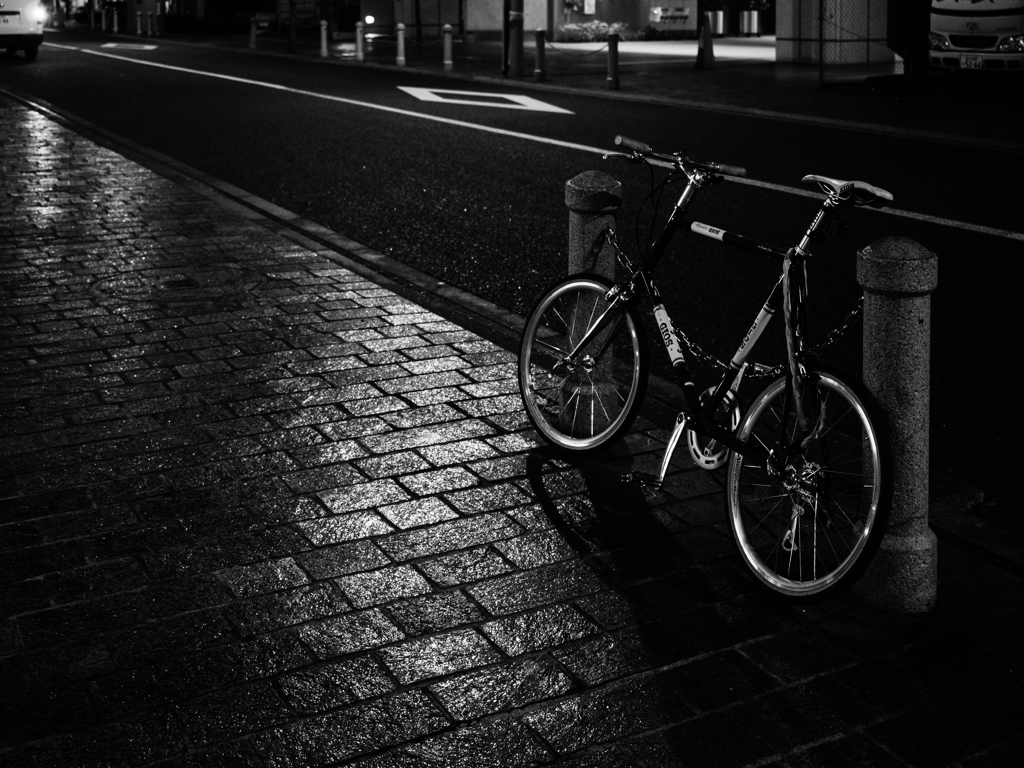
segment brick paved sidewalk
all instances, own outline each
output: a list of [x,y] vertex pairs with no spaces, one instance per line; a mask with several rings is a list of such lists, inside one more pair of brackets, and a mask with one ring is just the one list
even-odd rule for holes
[[167,180],[13,102],[0,99],[0,626],[0,765],[9,766],[522,766],[1006,766],[1021,753],[1020,580],[942,543],[939,607],[924,618],[890,617],[842,600],[797,610],[754,595],[722,525],[722,496],[713,476],[679,465],[662,494],[619,487],[610,480],[632,466],[653,464],[666,434],[653,413],[641,420],[621,450],[598,463],[570,466],[537,449],[519,408],[512,354],[343,267],[300,237]]

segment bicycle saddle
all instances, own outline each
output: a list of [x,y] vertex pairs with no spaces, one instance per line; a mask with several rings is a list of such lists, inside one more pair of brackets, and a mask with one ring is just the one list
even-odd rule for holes
[[802,178],[803,183],[817,183],[822,190],[830,194],[835,194],[841,201],[849,201],[858,206],[867,205],[878,208],[893,200],[892,194],[887,191],[864,182],[855,180],[845,181],[818,175],[807,175]]

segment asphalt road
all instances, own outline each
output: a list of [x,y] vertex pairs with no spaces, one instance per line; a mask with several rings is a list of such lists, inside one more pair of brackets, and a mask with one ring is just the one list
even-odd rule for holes
[[[45,44],[36,63],[0,58],[0,84],[179,160],[514,311],[525,313],[544,286],[564,274],[566,230],[563,183],[583,170],[605,170],[623,181],[627,193],[619,228],[629,229],[650,186],[648,170],[604,161],[589,148],[609,148],[618,132],[640,138],[660,149],[746,166],[756,184],[720,184],[692,208],[692,217],[780,245],[795,242],[817,208],[815,200],[771,187],[799,188],[804,173],[859,178],[891,190],[897,209],[943,220],[938,223],[873,211],[855,211],[846,216],[851,234],[820,248],[810,276],[815,326],[823,335],[841,320],[858,296],[854,270],[856,249],[887,235],[908,236],[940,255],[940,286],[933,300],[932,464],[998,498],[1007,494],[1015,454],[1004,418],[994,415],[1011,379],[997,367],[1006,359],[1006,341],[1016,316],[1013,278],[1022,241],[973,231],[960,224],[1020,232],[1019,210],[1006,179],[1020,176],[1020,155],[823,126],[651,104],[611,102],[595,96],[535,92],[421,76],[410,72],[333,67],[212,50],[158,46],[155,50],[101,49],[101,40],[64,34],[57,45]],[[660,282],[674,316],[692,336],[722,358],[730,354],[772,285],[778,267],[685,235],[686,252],[665,265]],[[477,91],[485,105],[421,101],[400,87]],[[852,335],[828,359],[846,369],[859,370],[859,336]],[[496,108],[509,97],[529,96],[564,112]],[[754,357],[773,363],[782,347],[776,341]]]

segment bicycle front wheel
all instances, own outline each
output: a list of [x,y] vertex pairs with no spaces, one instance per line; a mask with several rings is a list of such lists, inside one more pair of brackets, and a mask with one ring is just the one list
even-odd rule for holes
[[[600,450],[617,439],[630,427],[642,404],[647,381],[648,355],[645,337],[635,307],[613,307],[605,298],[613,285],[598,275],[577,275],[557,283],[540,300],[529,317],[522,336],[519,361],[519,383],[527,415],[543,439],[561,449],[582,453]],[[588,340],[583,348],[577,349],[590,330],[603,321],[604,326]]]
[[726,482],[727,511],[734,539],[742,558],[760,585],[790,598],[820,598],[852,580],[866,566],[881,539],[888,510],[887,485],[889,481],[877,419],[873,418],[867,396],[835,372],[816,368],[800,384],[805,421],[801,427],[786,377],[773,382],[752,404],[737,433],[739,438],[770,453],[766,460],[734,452],[729,459]]

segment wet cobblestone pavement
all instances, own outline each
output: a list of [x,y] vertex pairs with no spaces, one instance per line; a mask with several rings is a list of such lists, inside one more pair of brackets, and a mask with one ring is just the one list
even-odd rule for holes
[[3,766],[320,766],[712,766],[1010,766],[1023,750],[1020,578],[942,541],[938,608],[926,616],[897,618],[844,599],[795,609],[756,595],[730,545],[717,481],[680,460],[660,494],[613,483],[624,470],[654,465],[667,433],[657,413],[646,413],[620,450],[596,463],[569,465],[538,447],[519,407],[512,354],[332,261],[332,255],[258,217],[164,178],[11,101],[0,99],[0,760]]

